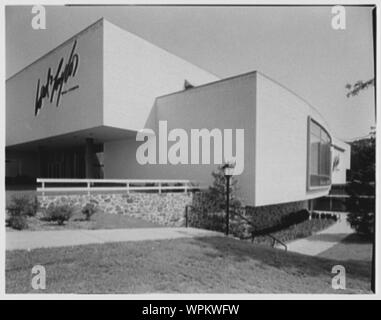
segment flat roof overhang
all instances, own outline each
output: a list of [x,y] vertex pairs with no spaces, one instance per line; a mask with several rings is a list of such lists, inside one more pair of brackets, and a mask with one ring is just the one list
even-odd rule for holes
[[17,151],[37,151],[39,147],[54,148],[64,148],[85,145],[87,138],[93,138],[95,144],[104,143],[110,141],[127,139],[136,137],[137,131],[123,129],[107,126],[100,126],[98,127],[90,128],[69,133],[32,141],[13,145],[7,145],[6,149],[10,151],[12,150]]

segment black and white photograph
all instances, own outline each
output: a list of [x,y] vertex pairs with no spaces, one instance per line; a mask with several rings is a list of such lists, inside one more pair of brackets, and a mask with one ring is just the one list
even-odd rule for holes
[[[189,4],[84,4],[63,2],[51,5],[9,3],[3,6],[5,22],[3,120],[3,207],[4,295],[18,298],[70,296],[80,298],[101,295],[140,299],[196,296],[230,299],[239,296],[253,300],[257,295],[286,296],[292,294],[336,298],[342,295],[375,297],[377,284],[376,205],[376,52],[377,6],[373,4],[281,4],[277,5]],[[212,311],[204,306],[188,305],[181,310],[148,306],[141,311],[142,316],[163,315],[171,318],[179,311],[190,314],[237,314],[238,304],[213,305]]]

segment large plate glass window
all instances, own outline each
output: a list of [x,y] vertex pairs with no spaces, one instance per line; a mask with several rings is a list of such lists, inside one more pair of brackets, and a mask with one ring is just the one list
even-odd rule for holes
[[331,184],[331,139],[329,135],[326,130],[313,120],[309,118],[309,173],[308,180],[310,188],[328,186]]

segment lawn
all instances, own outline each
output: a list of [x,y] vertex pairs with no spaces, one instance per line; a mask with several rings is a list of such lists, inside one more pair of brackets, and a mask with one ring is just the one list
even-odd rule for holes
[[[115,243],[46,249],[38,249],[30,251],[6,251],[6,293],[37,293],[31,287],[31,268],[38,263],[46,267],[46,290],[37,292],[50,293],[220,293],[370,293],[370,261],[340,261],[319,257],[313,257],[292,253],[225,237]],[[331,288],[332,267],[337,264],[345,265],[347,273],[347,291],[336,291]]]
[[[41,219],[42,215],[41,212],[34,217],[27,217],[28,227],[26,230],[33,231],[63,230],[68,229],[97,229],[142,228],[146,228],[163,227],[157,224],[141,219],[125,215],[108,214],[100,211],[96,213],[92,216],[90,221],[86,221],[84,216],[79,208],[75,208],[73,215],[63,226],[53,222],[45,221]],[[6,203],[9,204],[13,196],[27,195],[32,196],[36,194],[36,190],[29,186],[18,186],[11,190],[6,190]],[[7,226],[6,230],[7,232],[18,231]]]
[[[163,227],[159,225],[145,220],[132,217],[126,215],[110,214],[102,212],[98,212],[93,215],[89,221],[85,220],[83,215],[78,209],[69,220],[63,225],[59,225],[56,223],[42,220],[37,217],[28,217],[28,229],[25,230],[34,231],[61,230],[76,229],[110,229],[133,228],[146,228]],[[7,232],[17,232],[17,230],[7,227]]]
[[331,259],[342,260],[348,260],[348,255],[352,260],[365,261],[371,261],[372,255],[372,243],[368,240],[354,233],[345,238],[344,240],[331,248],[319,254],[320,257]]
[[[73,215],[64,225],[59,225],[56,223],[42,220],[40,214],[34,217],[27,217],[28,227],[26,230],[33,231],[61,230],[70,229],[97,229],[142,228],[147,228],[160,227],[159,225],[145,220],[123,215],[109,214],[102,212],[98,212],[93,215],[89,221],[85,220],[85,216],[81,213],[81,209],[76,208]],[[13,196],[28,195],[32,196],[36,194],[36,190],[21,186],[20,189],[10,190],[6,190],[6,202],[9,203]],[[7,232],[18,231],[8,227],[6,227]]]

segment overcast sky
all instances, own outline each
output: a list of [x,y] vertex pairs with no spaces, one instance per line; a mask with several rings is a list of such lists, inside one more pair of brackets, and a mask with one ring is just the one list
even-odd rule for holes
[[367,80],[374,77],[373,60],[371,7],[346,7],[346,30],[334,30],[331,26],[331,7],[135,7],[131,6],[103,7],[72,7],[46,6],[47,22],[47,30],[33,30],[31,26],[32,15],[30,6],[7,6],[6,11],[6,76],[10,76],[103,16],[111,22],[223,78],[254,70],[258,70],[296,92],[319,110],[328,122],[333,133],[339,138],[348,139],[366,135],[374,123],[374,88],[368,89],[355,98],[347,98],[345,85],[360,80]]

